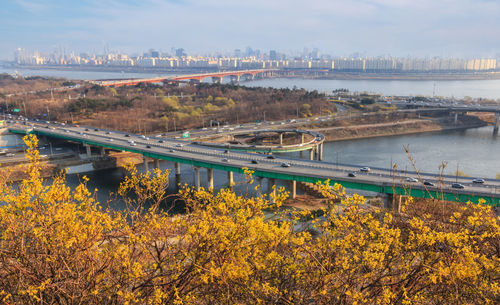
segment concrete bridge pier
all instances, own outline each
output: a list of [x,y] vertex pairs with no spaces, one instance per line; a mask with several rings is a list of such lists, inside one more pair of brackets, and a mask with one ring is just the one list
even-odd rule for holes
[[160,167],[160,161],[159,159],[155,159],[154,162],[154,167],[155,169],[159,169]]
[[196,190],[199,190],[200,188],[200,167],[194,167],[195,175],[195,186]]
[[222,77],[212,77],[212,81],[215,85],[215,83],[220,84],[222,83]]
[[394,197],[393,194],[389,194],[383,193],[381,196],[383,204],[383,207],[388,210],[392,210],[393,205],[394,201]]
[[268,178],[268,191],[269,201],[273,203],[275,203],[275,201],[274,197],[276,194],[275,182],[275,178]]
[[294,199],[296,198],[296,186],[297,184],[295,180],[291,180],[290,182],[290,186],[291,198]]
[[85,143],[86,153],[87,157],[89,157],[90,159],[91,155],[91,149],[90,145],[86,144]]
[[318,148],[319,148],[318,160],[321,161],[323,160],[323,143],[321,143]]
[[304,133],[301,133],[301,144],[304,144]]
[[101,157],[105,156],[105,147],[101,146],[100,149],[100,155]]
[[238,75],[230,75],[231,84],[232,83],[238,83],[240,80],[240,76]]
[[399,195],[389,194],[383,194],[382,197],[383,202],[386,209],[394,212],[400,213],[401,211],[402,200],[403,196]]
[[213,169],[211,168],[207,168],[207,174],[208,188],[213,190],[214,186],[214,180]]
[[499,120],[500,112],[496,112],[495,115],[494,127],[493,132],[495,136],[498,132],[499,128]]
[[303,150],[301,150],[300,153],[300,158],[304,158],[303,157],[304,153],[303,155]]
[[143,156],[143,159],[144,171],[147,172],[149,171],[148,162],[148,160],[146,156]]
[[228,180],[229,188],[233,189],[232,188],[234,185],[234,176],[233,172],[229,171],[228,174]]
[[175,174],[176,180],[179,180],[180,176],[180,163],[176,162],[174,163],[175,169]]
[[458,112],[455,112],[454,117],[454,124],[456,125],[458,122]]
[[256,181],[258,185],[258,188],[259,196],[262,196],[262,183],[263,177],[257,176],[256,177]]
[[279,145],[283,145],[283,133],[279,133]]
[[314,149],[314,160],[322,161],[322,149],[321,144],[317,144],[316,146],[315,144],[313,151]]
[[314,148],[311,148],[309,152],[309,154],[310,160],[314,160]]

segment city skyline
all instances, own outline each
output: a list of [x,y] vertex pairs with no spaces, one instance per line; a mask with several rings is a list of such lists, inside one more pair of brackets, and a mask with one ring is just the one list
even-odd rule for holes
[[257,0],[240,3],[223,0],[174,0],[170,1],[154,0],[110,0],[106,1],[84,0],[69,4],[60,0],[6,0],[0,13],[0,31],[3,41],[0,47],[0,59],[12,59],[14,49],[19,47],[50,52],[63,46],[77,51],[98,53],[107,46],[114,50],[131,54],[150,48],[164,51],[182,47],[192,54],[208,54],[215,51],[230,53],[237,49],[243,50],[248,46],[265,51],[274,50],[289,53],[300,53],[305,46],[311,49],[316,48],[334,56],[349,56],[356,52],[366,56],[424,57],[428,56],[453,57],[497,57],[500,52],[500,42],[496,37],[500,22],[496,17],[500,11],[500,3],[486,0],[473,1],[469,0],[413,1],[402,0],[304,1],[269,1]]

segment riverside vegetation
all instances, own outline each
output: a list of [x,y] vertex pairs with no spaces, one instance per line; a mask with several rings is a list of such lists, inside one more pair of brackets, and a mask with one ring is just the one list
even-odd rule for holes
[[[274,205],[263,197],[239,196],[227,188],[217,192],[184,186],[178,194],[185,202],[185,215],[172,215],[162,207],[169,172],[157,170],[139,175],[132,166],[117,193],[130,207],[123,211],[110,210],[96,200],[85,184],[86,178],[73,190],[68,189],[63,173],[48,184],[40,176],[36,136],[26,137],[29,177],[14,188],[6,182],[6,173],[0,176],[0,299],[3,304],[313,304],[498,304],[500,297],[500,220],[489,206],[481,204],[455,204],[436,201],[417,202],[409,198],[398,215],[385,210],[369,212],[361,207],[364,197],[356,195],[348,196],[338,184],[332,189],[325,184],[319,185],[328,203],[320,218],[306,211],[279,209],[287,195],[283,190],[277,192]],[[252,182],[252,173],[248,168],[245,172],[248,185]],[[342,204],[345,208],[343,213],[336,212],[335,204]]]
[[[0,104],[5,105],[8,112],[18,108],[21,114],[27,117],[51,121],[72,122],[103,128],[139,133],[159,132],[198,127],[209,126],[212,119],[218,122],[235,124],[260,120],[277,120],[309,116],[320,113],[329,114],[336,112],[335,104],[326,100],[325,96],[315,91],[310,92],[303,89],[283,89],[246,87],[227,84],[167,84],[163,85],[151,84],[141,84],[114,88],[82,83],[80,87],[69,90],[57,91],[34,91],[26,95],[22,94],[8,97],[0,91]],[[17,80],[9,76],[0,76],[0,88],[4,84],[4,92],[19,92],[27,89],[27,85],[45,81],[45,85],[50,88],[50,84],[55,84],[55,80],[42,78]]]

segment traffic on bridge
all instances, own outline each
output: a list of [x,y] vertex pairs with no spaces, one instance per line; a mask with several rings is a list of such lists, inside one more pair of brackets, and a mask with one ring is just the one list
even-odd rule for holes
[[440,176],[426,173],[402,172],[380,168],[369,168],[365,166],[339,164],[264,154],[241,152],[234,152],[222,149],[203,146],[179,139],[168,139],[160,137],[149,137],[145,135],[129,134],[121,132],[90,127],[70,126],[52,122],[39,122],[26,120],[24,121],[11,121],[9,128],[10,132],[20,134],[34,134],[85,144],[89,155],[91,146],[131,152],[140,154],[146,157],[193,165],[197,175],[197,186],[199,186],[199,168],[207,168],[211,172],[213,185],[213,169],[241,173],[245,167],[254,171],[255,176],[271,179],[290,180],[294,186],[296,181],[315,183],[329,179],[331,183],[338,183],[347,188],[374,192],[391,195],[410,195],[415,197],[432,198],[440,198],[453,201],[469,201],[478,202],[479,198],[483,198],[488,204],[500,205],[500,180],[490,179],[476,179],[461,177]]

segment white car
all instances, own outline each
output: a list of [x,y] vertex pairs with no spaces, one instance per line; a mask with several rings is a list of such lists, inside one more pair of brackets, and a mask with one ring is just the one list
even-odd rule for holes
[[371,169],[368,167],[363,167],[359,169],[361,172],[369,172]]

